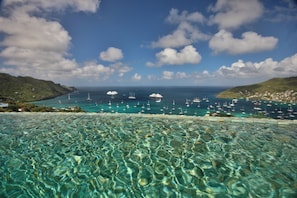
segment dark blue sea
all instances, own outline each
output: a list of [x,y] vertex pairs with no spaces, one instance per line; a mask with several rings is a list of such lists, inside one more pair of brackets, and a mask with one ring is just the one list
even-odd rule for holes
[[[220,92],[227,89],[229,87],[81,87],[75,92],[52,99],[34,102],[35,104],[59,108],[69,108],[78,106],[87,112],[110,113],[121,113],[154,114],[201,116],[209,115],[222,116],[249,117],[264,117],[280,119],[296,119],[297,115],[297,105],[294,103],[283,103],[268,101],[255,101],[243,99],[233,100],[235,99],[220,99],[215,96]],[[160,93],[163,97],[159,100],[149,97],[153,93]],[[116,91],[117,95],[107,95],[108,91]],[[134,99],[129,98],[129,96],[134,96]]]

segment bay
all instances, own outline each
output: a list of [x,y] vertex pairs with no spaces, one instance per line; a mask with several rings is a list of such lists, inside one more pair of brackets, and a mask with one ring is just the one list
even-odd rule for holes
[[[229,87],[80,87],[77,91],[70,94],[47,100],[33,102],[38,105],[47,106],[58,108],[69,108],[74,106],[78,106],[87,112],[108,113],[134,113],[179,115],[202,116],[208,115],[244,117],[260,117],[282,119],[296,119],[297,115],[297,105],[294,103],[282,103],[270,101],[254,101],[243,99],[220,99],[215,96],[220,92],[227,89]],[[161,100],[157,101],[149,96],[154,93],[158,93],[163,96]],[[117,94],[112,96],[107,94],[110,91],[116,91]],[[136,99],[130,99],[129,96],[134,96]]]

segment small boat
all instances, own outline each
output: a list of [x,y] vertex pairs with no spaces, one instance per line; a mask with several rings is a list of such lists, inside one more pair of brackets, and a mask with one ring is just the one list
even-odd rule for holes
[[185,103],[188,108],[190,106],[189,101],[187,98]]
[[129,95],[128,99],[136,99],[135,93],[134,92],[130,92]]
[[155,99],[156,102],[161,102],[161,101],[163,97],[161,94],[157,93],[153,93],[149,95],[149,97]]
[[116,91],[109,91],[105,94],[112,96],[117,95],[119,93]]
[[90,93],[88,93],[87,101],[88,99],[88,101],[92,100],[90,96]]
[[199,98],[197,97],[193,99],[193,103],[200,103],[201,102]]
[[235,102],[235,105],[238,101],[238,99],[237,98],[233,98],[232,101],[233,105]]
[[156,97],[155,102],[161,102],[162,99],[161,98],[157,98]]

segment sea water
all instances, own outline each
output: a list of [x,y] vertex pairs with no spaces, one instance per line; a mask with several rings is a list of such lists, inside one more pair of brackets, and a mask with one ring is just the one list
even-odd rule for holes
[[[297,107],[296,103],[281,103],[269,101],[257,101],[242,99],[237,100],[229,99],[222,99],[216,98],[216,94],[228,88],[224,87],[92,87],[90,88],[79,88],[76,92],[48,100],[38,101],[34,104],[60,108],[67,108],[75,106],[80,106],[85,112],[112,113],[129,113],[178,115],[201,116],[209,114],[215,114],[219,116],[252,117],[264,117],[280,119],[297,119]],[[156,101],[148,96],[153,93],[160,93],[163,97],[161,101]],[[113,96],[107,95],[107,91],[117,91],[118,94]],[[130,94],[136,97],[132,100],[128,98]],[[194,102],[194,99],[199,99],[198,102]]]
[[241,197],[257,197],[261,198],[270,197],[297,197],[297,121],[268,120],[264,119],[195,117],[191,116],[179,116],[126,114],[68,113],[0,113],[0,197]]

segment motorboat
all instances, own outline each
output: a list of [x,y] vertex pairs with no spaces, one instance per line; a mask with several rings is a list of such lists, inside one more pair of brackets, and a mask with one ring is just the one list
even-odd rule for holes
[[117,95],[119,93],[116,91],[109,91],[105,94],[112,96]]
[[128,98],[129,99],[133,99],[131,100],[136,99],[135,93],[131,92],[130,91]]
[[193,103],[200,103],[202,101],[197,97],[193,99]]

